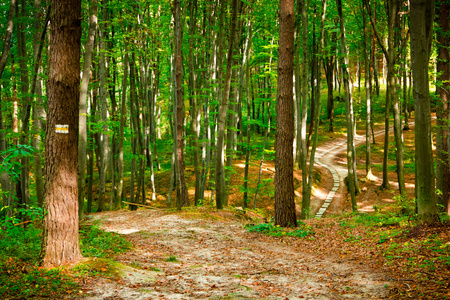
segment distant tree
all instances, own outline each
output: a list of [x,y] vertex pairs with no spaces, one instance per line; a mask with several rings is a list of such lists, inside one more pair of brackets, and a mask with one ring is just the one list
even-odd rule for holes
[[[6,65],[7,60],[10,50],[11,40],[14,24],[14,18],[17,0],[10,0],[10,6],[4,39],[3,48],[0,59],[0,82]],[[4,127],[3,114],[2,110],[1,89],[2,84],[0,84],[0,152],[6,151],[6,143],[4,135]],[[5,191],[9,190],[9,177],[7,172],[3,172],[0,174],[1,190]],[[3,197],[3,206],[8,206],[8,198],[4,192]],[[0,163],[3,163],[3,158],[4,157],[0,156]]]
[[279,47],[278,76],[277,101],[276,112],[277,110],[276,123],[276,142],[275,147],[276,151],[275,174],[275,224],[284,227],[292,226],[298,227],[296,216],[294,197],[293,172],[293,136],[294,132],[293,85],[294,39],[295,22],[294,5],[294,0],[280,0],[279,5]]
[[48,84],[48,119],[47,123],[45,156],[46,162],[46,179],[45,206],[47,213],[45,219],[45,237],[43,247],[45,254],[43,260],[43,267],[55,267],[75,262],[82,258],[79,246],[79,240],[77,170],[79,103],[81,37],[81,0],[51,0],[51,6],[52,12],[50,20],[51,24],[50,48]]
[[410,24],[411,34],[411,63],[413,79],[413,94],[415,106],[415,153],[416,175],[416,186],[417,206],[419,218],[422,222],[431,221],[436,217],[436,208],[435,179],[432,147],[431,112],[430,101],[428,68],[433,34],[434,0],[411,0],[410,5],[411,20],[415,20]]

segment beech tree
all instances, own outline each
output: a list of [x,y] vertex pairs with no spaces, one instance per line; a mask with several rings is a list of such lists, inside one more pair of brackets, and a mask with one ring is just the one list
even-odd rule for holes
[[435,180],[432,145],[431,114],[428,67],[433,34],[434,0],[411,0],[410,5],[411,20],[415,20],[410,24],[411,34],[411,62],[413,81],[413,92],[415,107],[415,148],[416,182],[417,209],[419,217],[422,222],[431,221],[435,218],[437,213],[436,206]]
[[43,267],[55,267],[75,262],[82,258],[79,245],[77,170],[79,102],[81,35],[81,0],[51,0],[51,7],[52,11],[50,19],[51,25],[48,88],[48,116],[45,145],[46,173],[45,207],[47,212],[45,219],[45,239],[42,247],[45,252],[43,263]]

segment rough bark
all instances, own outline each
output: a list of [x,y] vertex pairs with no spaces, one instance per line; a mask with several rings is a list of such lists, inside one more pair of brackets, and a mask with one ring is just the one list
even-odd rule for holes
[[[52,0],[50,49],[48,86],[48,119],[47,123],[45,155],[46,161],[46,181],[45,204],[47,213],[45,217],[45,237],[43,247],[45,254],[43,261],[43,267],[55,267],[76,262],[81,258],[79,243],[77,171],[79,95],[80,73],[81,31],[81,0]],[[65,133],[57,132],[60,125],[67,125],[67,128],[62,128]]]
[[277,98],[276,112],[277,110],[276,122],[277,126],[275,147],[276,151],[275,172],[275,224],[284,227],[292,226],[298,227],[296,216],[294,197],[293,172],[293,137],[294,129],[293,106],[293,77],[295,17],[293,0],[280,0],[279,5],[279,48],[278,75]]

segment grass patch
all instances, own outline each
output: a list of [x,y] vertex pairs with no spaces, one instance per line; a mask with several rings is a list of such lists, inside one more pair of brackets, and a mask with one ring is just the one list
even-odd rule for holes
[[119,234],[112,232],[107,232],[101,229],[97,223],[91,226],[87,225],[82,225],[80,232],[80,246],[83,256],[93,257],[112,258],[118,254],[123,253],[131,249],[132,246],[130,242],[129,242]]
[[250,232],[260,232],[265,234],[269,236],[279,237],[284,236],[290,236],[294,237],[301,238],[305,237],[309,235],[313,235],[314,233],[309,226],[299,221],[299,229],[293,230],[295,231],[290,230],[277,226],[276,226],[271,223],[263,223],[253,226],[251,225],[246,228]]

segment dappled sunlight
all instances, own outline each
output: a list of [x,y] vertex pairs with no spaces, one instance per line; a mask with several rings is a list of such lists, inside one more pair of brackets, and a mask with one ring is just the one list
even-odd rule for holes
[[373,205],[368,205],[362,206],[361,203],[357,203],[358,207],[358,211],[363,212],[375,212],[374,207],[373,209]]
[[313,192],[314,196],[321,199],[326,199],[326,198],[328,195],[329,191],[327,189],[321,188],[315,188]]

